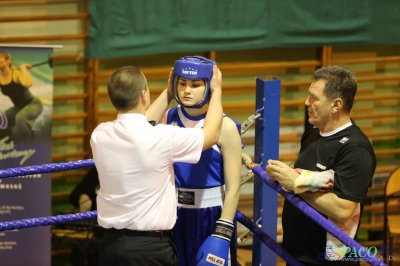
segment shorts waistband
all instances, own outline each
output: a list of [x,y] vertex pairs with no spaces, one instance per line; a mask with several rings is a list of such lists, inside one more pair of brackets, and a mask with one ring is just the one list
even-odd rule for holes
[[109,228],[105,231],[114,235],[123,236],[142,237],[157,237],[161,238],[166,237],[171,237],[172,235],[172,230],[168,230],[150,231],[141,231],[137,230],[123,229]]
[[196,189],[180,188],[176,188],[176,194],[178,207],[187,208],[204,208],[218,206],[222,206],[225,196],[224,185],[219,187],[210,188],[204,189]]

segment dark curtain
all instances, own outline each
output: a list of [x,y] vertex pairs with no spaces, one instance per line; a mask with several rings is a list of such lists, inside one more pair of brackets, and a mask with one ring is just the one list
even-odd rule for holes
[[89,58],[103,58],[181,52],[236,50],[275,47],[288,47],[336,45],[399,44],[400,40],[400,0],[342,0],[330,1],[308,0],[147,0],[90,0],[90,20],[89,41],[86,53]]

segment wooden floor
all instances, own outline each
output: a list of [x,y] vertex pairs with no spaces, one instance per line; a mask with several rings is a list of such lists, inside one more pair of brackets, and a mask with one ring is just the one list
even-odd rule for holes
[[[238,261],[241,265],[242,266],[252,266],[252,250],[239,248],[238,251]],[[277,261],[276,266],[285,266],[286,264],[286,263],[283,259],[278,256],[277,257]]]

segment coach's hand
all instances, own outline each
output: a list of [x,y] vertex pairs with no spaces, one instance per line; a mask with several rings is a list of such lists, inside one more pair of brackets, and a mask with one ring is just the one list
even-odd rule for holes
[[284,189],[291,191],[294,191],[294,183],[299,174],[296,170],[284,163],[277,160],[267,160],[266,172],[270,178],[280,183]]
[[210,82],[210,87],[211,93],[217,92],[217,91],[221,92],[222,90],[222,74],[217,65],[214,65],[213,68],[213,76]]
[[168,99],[171,100],[174,98],[174,85],[173,87],[174,80],[172,79],[173,73],[173,68],[171,68],[171,70],[169,74],[168,83],[167,85]]

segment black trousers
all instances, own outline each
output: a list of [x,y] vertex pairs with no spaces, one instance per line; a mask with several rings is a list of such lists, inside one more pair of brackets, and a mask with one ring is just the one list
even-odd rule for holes
[[168,236],[131,236],[118,232],[114,232],[112,230],[106,230],[101,240],[99,254],[100,266],[144,266],[142,265],[151,266],[178,266],[178,258],[176,250]]

